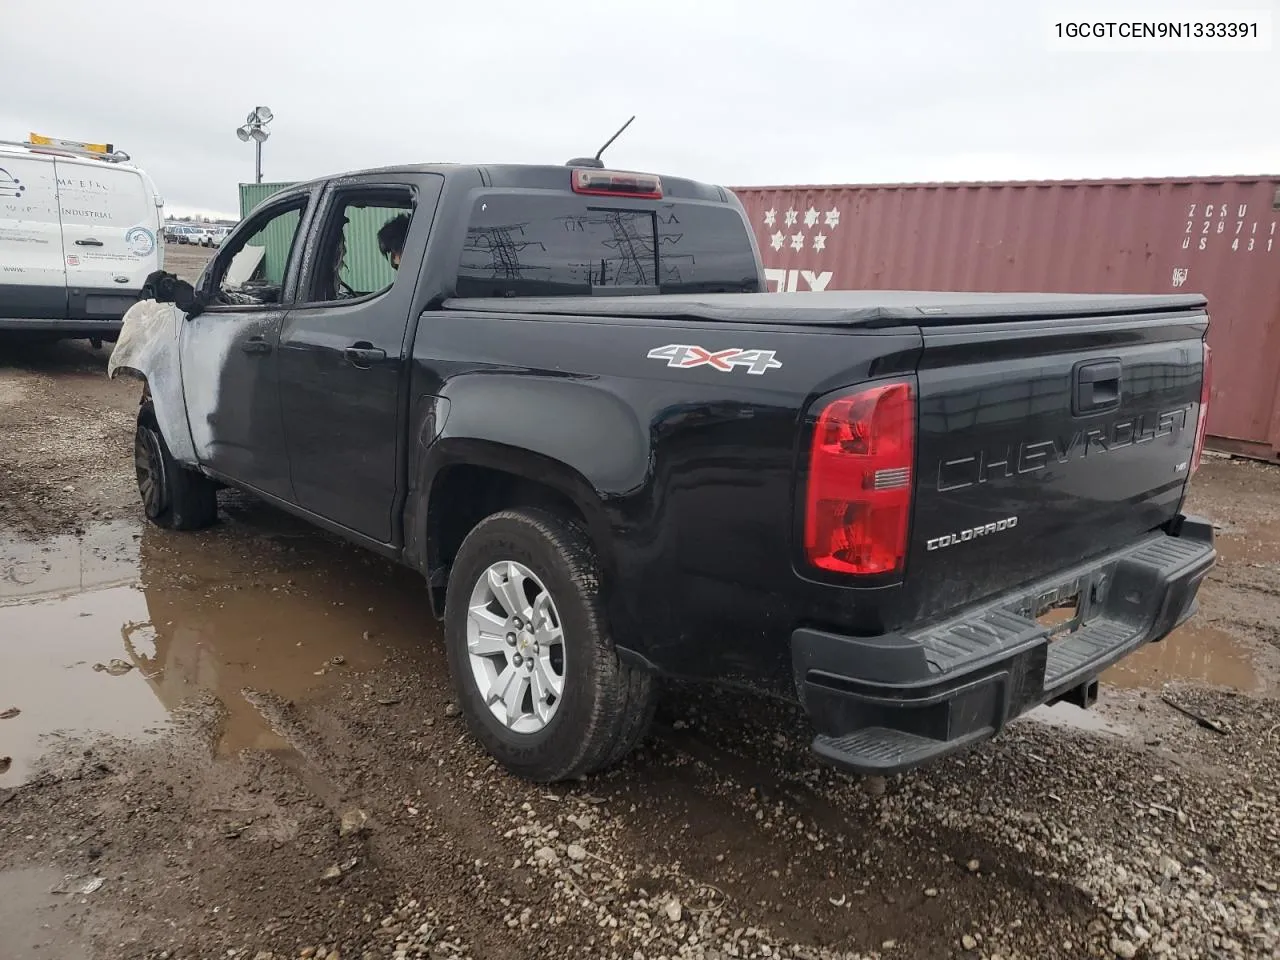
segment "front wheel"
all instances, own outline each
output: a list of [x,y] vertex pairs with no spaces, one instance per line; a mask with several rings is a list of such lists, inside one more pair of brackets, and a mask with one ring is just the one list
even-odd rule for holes
[[445,616],[446,645],[452,679],[470,731],[505,768],[517,775],[540,783],[579,778],[617,762],[634,748],[649,727],[654,705],[653,680],[648,673],[620,661],[609,633],[601,599],[595,554],[585,533],[577,526],[545,511],[529,509],[499,512],[480,522],[463,541],[450,574]]
[[147,402],[139,413],[135,434],[134,450],[135,472],[145,514],[150,521],[163,528],[182,530],[196,530],[212,525],[217,519],[216,485],[211,479],[178,463],[171,455],[160,430],[151,405]]

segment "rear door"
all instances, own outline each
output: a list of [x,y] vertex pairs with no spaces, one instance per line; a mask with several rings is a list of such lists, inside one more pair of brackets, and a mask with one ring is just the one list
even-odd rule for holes
[[67,274],[69,316],[74,319],[118,320],[136,299],[146,277],[160,266],[158,246],[159,214],[156,198],[137,170],[100,161],[57,158],[56,162]]
[[1206,315],[1196,312],[1153,316],[988,323],[924,330],[924,351],[918,372],[919,412],[915,503],[906,579],[916,618],[943,612],[1057,571],[1136,540],[1177,514],[1190,472],[1199,408]]
[[[400,415],[410,343],[408,333],[416,285],[424,260],[426,243],[443,180],[435,175],[380,175],[375,178],[346,179],[329,191],[308,257],[297,303],[285,319],[279,338],[280,401],[288,447],[293,489],[298,505],[381,544],[394,542],[393,519],[403,484],[396,458],[406,430]],[[406,222],[402,266],[397,271],[391,264],[396,228]]]
[[62,232],[58,209],[55,166],[52,159],[0,154],[0,319],[61,319],[66,315],[66,268],[63,257]]

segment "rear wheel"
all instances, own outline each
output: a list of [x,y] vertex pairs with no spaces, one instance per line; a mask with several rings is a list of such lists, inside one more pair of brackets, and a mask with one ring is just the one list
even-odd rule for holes
[[446,644],[454,686],[470,730],[502,765],[519,776],[543,782],[582,777],[621,760],[641,740],[653,714],[654,687],[649,674],[620,661],[608,631],[600,596],[596,558],[587,537],[577,526],[547,511],[529,509],[498,512],[479,523],[464,540],[451,571],[445,611]]
[[148,402],[140,411],[135,432],[134,454],[135,472],[145,514],[150,521],[161,527],[180,530],[194,530],[212,525],[217,519],[216,484],[201,473],[188,469],[173,459],[161,433],[152,408]]

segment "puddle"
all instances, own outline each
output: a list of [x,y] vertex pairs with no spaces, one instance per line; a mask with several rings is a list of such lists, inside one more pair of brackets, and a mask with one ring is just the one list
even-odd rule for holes
[[45,541],[24,541],[0,538],[0,604],[15,599],[67,594],[104,586],[124,584],[136,580],[138,565],[137,529],[133,524],[118,521],[95,525],[80,536],[58,536]]
[[84,898],[52,893],[66,882],[63,874],[56,870],[40,868],[22,868],[10,870],[0,870],[0,929],[3,933],[3,960],[88,960],[89,953],[70,932],[63,928],[63,918],[79,905]]
[[232,509],[230,521],[202,534],[175,534],[118,523],[97,525],[80,537],[62,537],[39,544],[0,541],[0,712],[16,706],[18,715],[0,721],[0,756],[12,756],[12,767],[0,776],[0,787],[17,785],[30,776],[34,760],[60,737],[96,732],[142,739],[162,731],[169,713],[198,691],[211,691],[227,709],[218,750],[289,749],[254,705],[256,691],[298,701],[383,663],[389,654],[421,650],[436,628],[421,578],[360,550],[332,540],[265,508]]
[[1218,529],[1215,539],[1215,546],[1223,561],[1253,566],[1270,567],[1280,566],[1280,519],[1242,526],[1227,525]]
[[118,735],[143,735],[165,721],[167,713],[137,669],[120,676],[93,670],[95,663],[107,664],[114,658],[132,662],[123,642],[122,625],[147,618],[145,596],[132,586],[108,588],[63,599],[0,607],[0,657],[5,665],[0,674],[0,711],[15,707],[22,711],[15,717],[0,721],[0,754],[13,757],[12,769],[0,776],[0,786],[9,786],[28,778],[31,762],[51,736],[93,730]]
[[1159,642],[1149,644],[1119,662],[1101,676],[1103,682],[1122,688],[1158,689],[1170,681],[1187,681],[1253,693],[1263,692],[1268,685],[1256,661],[1267,654],[1261,650],[1254,654],[1254,646],[1196,617]]

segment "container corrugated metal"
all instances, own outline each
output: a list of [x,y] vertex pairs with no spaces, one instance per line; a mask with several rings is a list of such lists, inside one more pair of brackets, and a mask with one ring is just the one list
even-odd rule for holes
[[293,185],[291,182],[270,182],[266,183],[239,183],[240,218],[244,219],[263,201],[276,192]]
[[[282,284],[292,242],[298,221],[298,216],[288,216],[275,221],[267,229],[263,244],[265,249],[263,265],[265,279],[272,284]],[[287,183],[240,183],[240,212],[243,221],[255,208],[275,192],[291,185]]]
[[[347,249],[343,278],[354,290],[370,292],[383,289],[394,280],[394,270],[378,251],[375,234],[393,214],[385,209],[349,209],[346,229]],[[281,282],[292,236],[286,225],[281,224],[281,229],[271,229],[267,238],[265,260],[267,278],[273,282]],[[248,216],[259,204],[278,191],[293,185],[287,182],[256,184],[240,183],[240,210],[242,219]]]
[[1207,430],[1221,448],[1275,460],[1280,454],[1280,176],[1137,180],[764,187],[735,188],[756,231],[772,289],[798,291],[828,289],[904,289],[960,291],[1155,293],[1178,291],[1206,294],[1211,316],[1209,341],[1214,350],[1214,382]]

